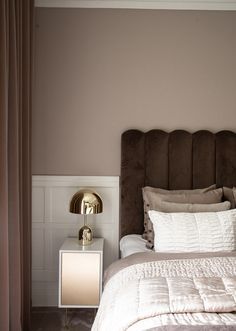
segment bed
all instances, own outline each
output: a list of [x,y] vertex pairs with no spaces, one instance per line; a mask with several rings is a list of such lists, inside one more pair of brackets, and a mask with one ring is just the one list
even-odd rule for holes
[[[122,136],[120,233],[122,258],[107,269],[104,278],[104,290],[92,330],[96,331],[121,330],[137,331],[144,330],[169,331],[187,330],[226,331],[236,330],[236,211],[235,207],[236,191],[232,189],[236,184],[236,134],[229,131],[214,133],[204,130],[191,133],[181,130],[177,130],[169,133],[161,130],[153,130],[145,133],[138,130],[127,130]],[[158,200],[165,192],[171,200]],[[173,202],[170,194],[175,193]],[[154,208],[157,202],[158,208]]]

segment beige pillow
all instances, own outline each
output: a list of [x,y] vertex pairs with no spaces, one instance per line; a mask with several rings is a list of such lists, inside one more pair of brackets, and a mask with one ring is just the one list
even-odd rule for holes
[[143,190],[148,191],[164,194],[174,194],[185,193],[192,194],[199,193],[203,193],[216,189],[216,184],[214,184],[210,186],[205,188],[200,189],[184,190],[170,190],[159,188],[152,187],[148,186],[144,187]]
[[[167,191],[166,195],[157,192],[162,189],[157,189],[149,187],[144,187],[142,191],[143,195],[144,205],[144,231],[143,238],[147,240],[147,247],[152,249],[154,242],[154,235],[152,223],[149,218],[148,213],[150,209],[160,211],[170,212],[168,209],[162,210],[162,206],[163,201],[170,202],[189,204],[214,204],[218,203],[222,201],[223,190],[221,188],[208,191],[206,191],[208,188],[200,190],[198,189],[197,191],[193,190],[176,191],[174,193]],[[174,208],[171,212],[175,212]]]
[[172,202],[162,201],[161,204],[159,211],[168,213],[179,212],[189,212],[193,213],[200,212],[216,212],[229,210],[231,206],[230,202],[228,201],[212,204],[203,204],[183,203],[176,203]]
[[223,187],[223,199],[229,201],[230,201],[231,205],[231,207],[233,210],[236,206],[236,189],[234,186],[233,188]]
[[208,192],[202,193],[185,193],[187,192],[172,194],[162,194],[147,190],[143,187],[143,197],[147,202],[149,204],[156,210],[158,210],[159,205],[161,201],[166,201],[180,203],[195,203],[202,204],[217,203],[222,202],[223,191],[222,188],[216,189]]

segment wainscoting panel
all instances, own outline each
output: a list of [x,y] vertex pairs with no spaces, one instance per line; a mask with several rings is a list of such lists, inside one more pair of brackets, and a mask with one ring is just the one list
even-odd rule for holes
[[104,268],[119,258],[119,177],[109,176],[102,177],[84,176],[33,176],[32,179],[32,300],[33,306],[58,306],[58,270],[59,248],[67,237],[76,237],[79,229],[83,224],[83,216],[69,213],[69,203],[74,193],[83,188],[88,188],[95,191],[102,197],[104,210],[102,214],[88,216],[88,222],[92,228],[95,237],[102,237],[105,239],[104,258]]

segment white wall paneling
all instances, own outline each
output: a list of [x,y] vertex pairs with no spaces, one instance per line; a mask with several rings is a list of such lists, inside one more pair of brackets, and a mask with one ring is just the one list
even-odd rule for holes
[[116,8],[151,9],[159,9],[182,10],[236,10],[236,0],[205,0],[201,1],[197,0],[188,0],[186,1],[176,0],[115,0],[35,0],[35,7],[53,7],[76,8]]
[[104,256],[104,269],[119,257],[119,176],[104,176],[100,177],[88,176],[32,176],[32,283],[32,300],[33,306],[57,306],[58,300],[58,270],[59,248],[67,237],[76,237],[79,229],[83,224],[83,216],[69,213],[69,204],[72,197],[79,189],[86,188],[94,190],[102,196],[104,210],[102,214],[88,216],[88,222],[91,226],[94,232],[94,237],[102,237],[105,239]]

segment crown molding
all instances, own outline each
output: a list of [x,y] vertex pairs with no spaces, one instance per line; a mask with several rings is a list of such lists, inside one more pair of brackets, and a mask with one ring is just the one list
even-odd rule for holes
[[142,1],[138,0],[35,0],[35,7],[45,7],[68,8],[110,8],[143,9],[158,9],[181,10],[227,10],[232,11],[236,10],[236,0],[227,1],[223,0],[209,0],[205,1],[193,0],[187,0],[183,1],[175,0],[145,0]]

